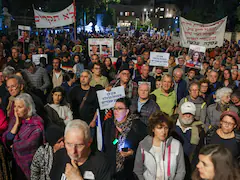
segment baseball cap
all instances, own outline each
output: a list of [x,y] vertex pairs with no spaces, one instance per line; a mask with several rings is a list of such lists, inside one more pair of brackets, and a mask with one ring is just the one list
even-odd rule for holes
[[194,103],[190,102],[184,102],[181,106],[181,113],[184,114],[189,113],[193,115],[195,115],[196,111],[196,107]]

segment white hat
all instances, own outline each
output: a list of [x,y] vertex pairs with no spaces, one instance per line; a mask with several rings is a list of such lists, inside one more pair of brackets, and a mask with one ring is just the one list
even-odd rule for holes
[[186,102],[182,104],[181,107],[181,113],[184,114],[189,113],[193,115],[195,115],[196,111],[196,107],[194,103],[190,102]]

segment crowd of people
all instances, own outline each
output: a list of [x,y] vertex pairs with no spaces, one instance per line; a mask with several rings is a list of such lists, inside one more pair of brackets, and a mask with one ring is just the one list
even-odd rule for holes
[[[17,42],[6,35],[2,35],[0,47],[0,180],[85,180],[89,179],[104,180],[222,180],[240,180],[240,88],[239,84],[240,76],[240,46],[235,42],[224,41],[223,46],[207,50],[197,69],[186,65],[187,61],[194,61],[194,57],[188,56],[188,49],[172,42],[170,37],[161,36],[156,33],[152,35],[136,32],[132,37],[124,34],[113,36],[109,35],[80,33],[76,41],[72,41],[67,33],[53,34],[37,37],[31,37],[29,43],[22,44]],[[88,55],[88,38],[103,38],[114,38],[114,58],[97,54]],[[125,97],[117,99],[113,108],[101,110],[97,113],[99,106],[97,91],[102,90],[111,91],[114,87],[124,86]],[[168,67],[156,66],[150,66],[150,52],[165,52],[170,54]],[[34,54],[47,54],[47,58],[41,56],[38,63],[32,59]],[[99,149],[99,135],[102,143],[101,149]],[[100,136],[97,127],[101,126]]]

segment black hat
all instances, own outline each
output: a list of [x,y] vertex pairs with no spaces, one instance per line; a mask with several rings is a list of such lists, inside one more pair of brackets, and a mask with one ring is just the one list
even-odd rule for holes
[[125,70],[128,70],[130,73],[129,65],[128,64],[124,64],[120,67],[119,71],[121,72]]
[[50,124],[52,125],[48,126],[45,132],[46,140],[50,145],[50,146],[54,146],[57,142],[58,140],[64,136],[64,129],[54,124]]

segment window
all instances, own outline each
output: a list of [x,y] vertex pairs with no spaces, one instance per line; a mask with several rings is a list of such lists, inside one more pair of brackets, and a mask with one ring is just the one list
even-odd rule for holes
[[131,14],[129,12],[125,12],[125,16],[129,16]]
[[164,8],[160,8],[160,11],[164,11]]
[[120,16],[123,16],[123,12],[120,12]]
[[132,12],[132,16],[135,16],[135,12]]

